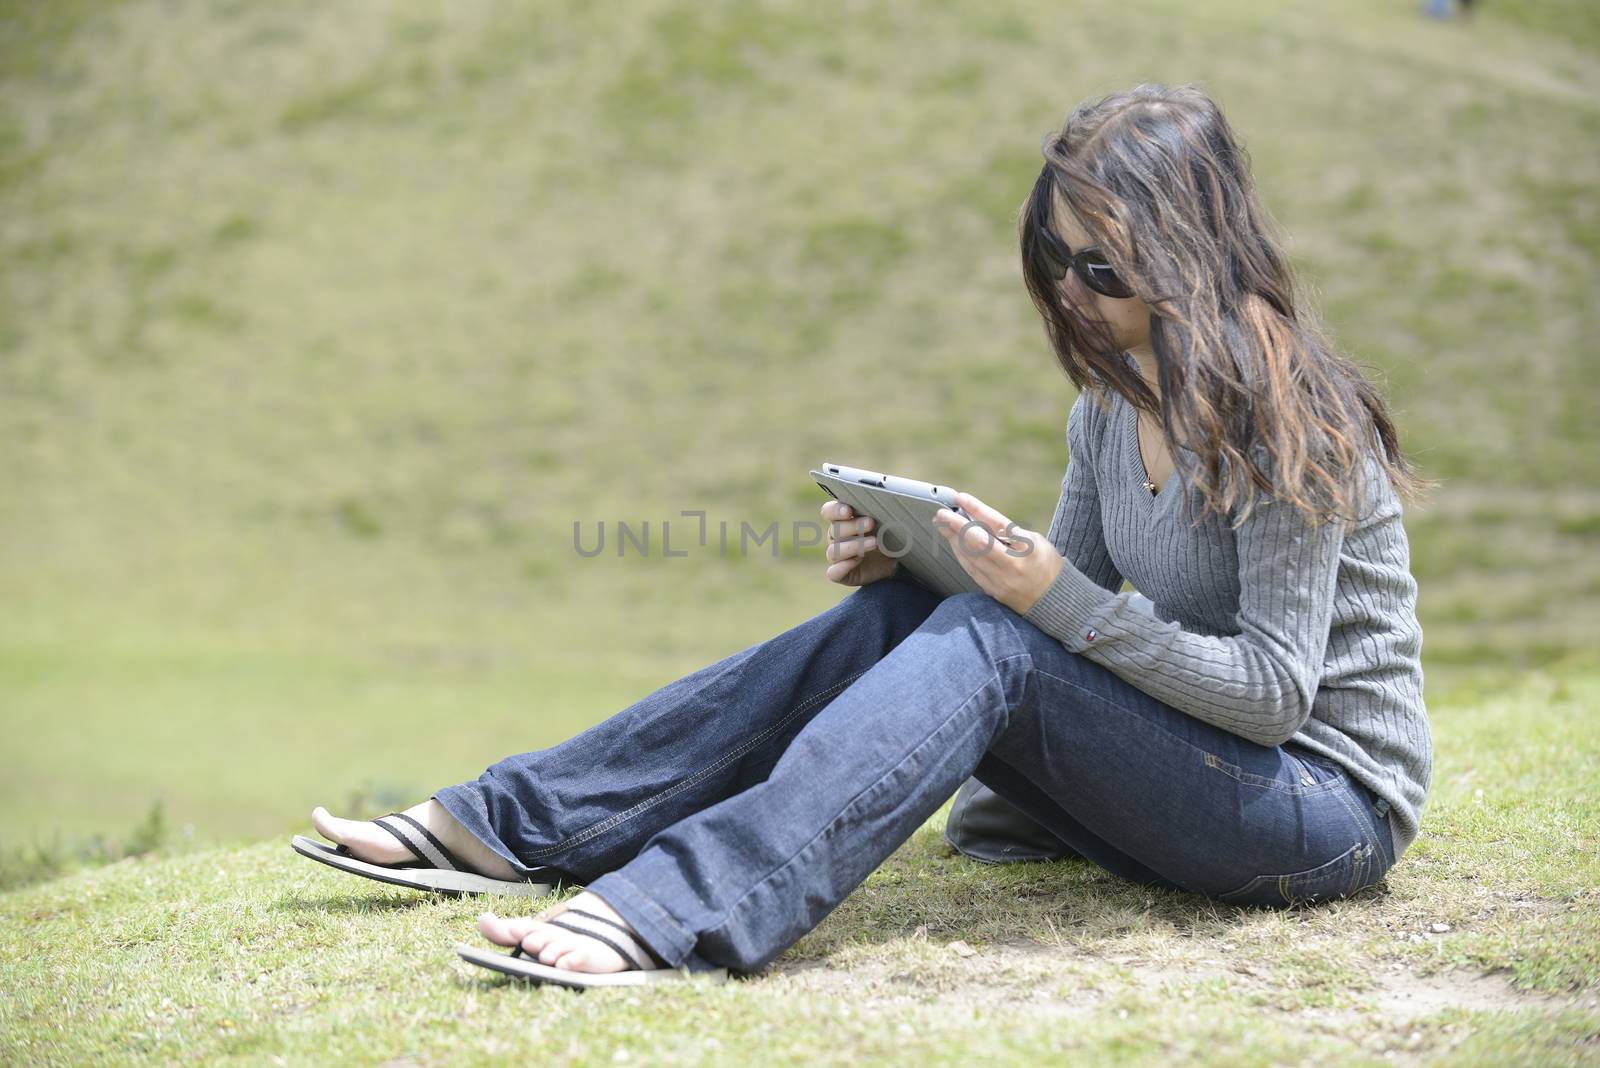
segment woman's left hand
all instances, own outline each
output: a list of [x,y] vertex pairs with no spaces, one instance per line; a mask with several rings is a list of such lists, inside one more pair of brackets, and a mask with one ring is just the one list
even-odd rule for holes
[[955,499],[970,520],[946,508],[939,508],[934,520],[935,529],[949,542],[958,562],[984,592],[1019,614],[1025,614],[1054,582],[1066,561],[1045,535],[1023,528],[970,494],[958,493]]

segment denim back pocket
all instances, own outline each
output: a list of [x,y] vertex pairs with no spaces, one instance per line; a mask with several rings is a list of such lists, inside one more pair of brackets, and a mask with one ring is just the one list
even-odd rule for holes
[[1242,782],[1266,788],[1285,795],[1281,805],[1312,805],[1323,820],[1333,819],[1338,827],[1331,834],[1352,843],[1334,858],[1304,870],[1258,874],[1236,888],[1214,896],[1225,903],[1279,907],[1345,898],[1381,879],[1390,862],[1374,835],[1374,823],[1359,812],[1362,803],[1355,791],[1360,789],[1341,766],[1292,744],[1282,747],[1289,775],[1268,777],[1249,773],[1206,753],[1207,765]]
[[1375,853],[1371,843],[1363,841],[1352,846],[1339,856],[1321,865],[1295,873],[1258,875],[1236,889],[1217,895],[1218,900],[1233,904],[1280,907],[1301,903],[1313,903],[1349,896],[1370,883]]
[[1296,757],[1318,774],[1336,778],[1340,781],[1341,789],[1339,794],[1353,815],[1371,834],[1370,843],[1377,848],[1376,869],[1368,876],[1373,883],[1382,878],[1394,863],[1392,827],[1388,818],[1389,805],[1381,796],[1351,776],[1346,771],[1329,759],[1318,754],[1303,754],[1296,752]]
[[1284,752],[1291,765],[1290,774],[1285,777],[1267,776],[1248,771],[1223,759],[1215,754],[1203,750],[1203,760],[1206,766],[1244,784],[1291,794],[1321,793],[1337,788],[1342,772],[1302,759],[1297,751],[1285,748]]

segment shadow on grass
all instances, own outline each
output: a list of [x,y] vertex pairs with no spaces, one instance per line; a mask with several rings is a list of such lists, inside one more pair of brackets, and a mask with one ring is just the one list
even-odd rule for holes
[[1084,950],[1154,929],[1181,937],[1218,937],[1265,915],[1313,915],[1333,904],[1380,910],[1391,896],[1386,878],[1346,898],[1277,907],[1224,903],[1196,893],[1147,886],[1119,877],[1081,858],[988,865],[954,854],[924,829],[847,900],[784,955],[786,962],[825,958],[848,946],[881,946],[910,938],[1002,944],[1075,945]]
[[411,910],[432,903],[433,898],[420,894],[413,898],[391,897],[363,897],[353,892],[315,897],[296,896],[278,898],[269,907],[273,912],[288,913],[322,912],[355,915],[387,913]]
[[[458,970],[451,975],[451,983],[457,990],[476,991],[511,989],[551,992],[574,996],[588,993],[592,990],[603,992],[607,990],[637,993],[648,986],[596,987],[574,987],[517,976],[509,975],[486,968],[462,962],[465,972]],[[729,969],[725,983],[732,985],[758,981],[772,974],[768,968],[748,973]],[[686,983],[697,982],[691,978]]]

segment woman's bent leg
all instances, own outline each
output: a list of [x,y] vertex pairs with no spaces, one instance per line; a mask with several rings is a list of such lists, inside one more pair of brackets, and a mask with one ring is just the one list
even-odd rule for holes
[[[762,782],[663,829],[627,864],[590,884],[666,961],[695,970],[720,965],[749,971],[771,960],[823,918],[991,756],[1023,776],[1088,833],[1057,824],[1050,829],[1090,859],[1125,857],[1127,874],[1191,890],[1254,892],[1259,874],[1334,864],[1348,886],[1375,872],[1375,831],[1349,804],[1338,778],[1170,709],[1085,659],[985,594],[965,594],[947,599],[911,634],[807,723]],[[1019,794],[1015,802],[1044,817],[1051,815]]]
[[1165,705],[1101,665],[1073,652],[1019,617],[1031,633],[1041,715],[1015,716],[975,771],[975,777],[1012,802],[1085,857],[1113,872],[1140,883],[1201,893],[1227,903],[1278,906],[1347,896],[1381,879],[1394,862],[1392,837],[1381,799],[1334,762],[1294,742],[1267,747]]
[[548,865],[584,882],[631,859],[650,836],[694,812],[763,780],[794,737],[819,711],[910,634],[937,607],[939,596],[904,578],[890,578],[852,591],[833,607],[788,630],[664,686],[602,722],[555,747],[509,757],[489,767],[477,780],[446,788],[435,795],[453,817],[520,872]]

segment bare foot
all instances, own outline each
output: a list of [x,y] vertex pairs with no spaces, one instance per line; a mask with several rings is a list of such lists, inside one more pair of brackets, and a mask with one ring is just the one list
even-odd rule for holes
[[[430,799],[405,810],[404,814],[420,822],[456,856],[478,874],[493,878],[512,880],[520,878],[511,865],[468,831],[437,800]],[[369,821],[346,819],[334,816],[319,805],[312,813],[312,821],[319,834],[331,841],[344,846],[359,859],[378,864],[393,864],[413,860],[414,856],[388,831]]]
[[531,917],[502,918],[491,912],[483,912],[478,919],[479,932],[492,942],[506,946],[521,945],[523,951],[541,963],[568,970],[597,973],[622,971],[633,966],[614,950],[598,940],[543,922],[570,908],[577,908],[621,925],[631,933],[632,929],[603,899],[585,890],[569,900]]

